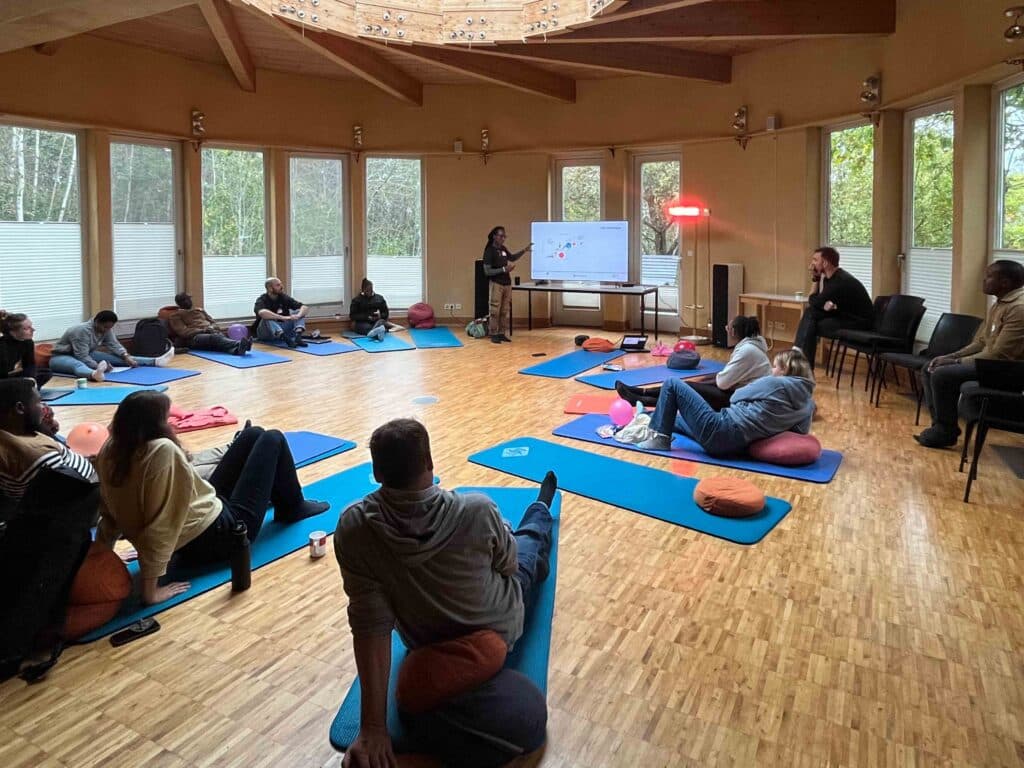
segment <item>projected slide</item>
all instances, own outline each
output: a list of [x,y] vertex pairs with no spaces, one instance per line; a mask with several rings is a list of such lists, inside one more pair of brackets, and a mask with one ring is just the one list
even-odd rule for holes
[[604,221],[600,222],[533,222],[531,226],[531,239],[533,243],[531,274],[533,279],[547,279],[569,281],[622,282],[628,279],[628,221]]

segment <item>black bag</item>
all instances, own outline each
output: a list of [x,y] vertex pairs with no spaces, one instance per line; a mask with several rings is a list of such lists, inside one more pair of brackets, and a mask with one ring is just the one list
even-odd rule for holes
[[168,327],[164,321],[156,317],[140,319],[136,325],[134,333],[131,351],[133,355],[145,357],[158,357],[164,354],[170,347]]
[[[63,649],[63,630],[71,585],[87,554],[91,541],[90,531],[99,503],[99,486],[66,469],[42,469],[34,479],[11,517],[0,525],[0,674],[0,681],[19,673],[26,679],[37,680],[53,665]],[[51,650],[50,660],[33,668],[22,669],[22,663],[33,651],[41,648]]]

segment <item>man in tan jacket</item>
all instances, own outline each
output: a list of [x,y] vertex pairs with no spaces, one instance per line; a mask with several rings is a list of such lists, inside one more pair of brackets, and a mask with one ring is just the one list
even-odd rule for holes
[[187,293],[183,292],[176,295],[175,302],[180,309],[169,316],[168,321],[171,339],[175,346],[186,346],[191,349],[225,352],[237,355],[243,355],[251,349],[251,339],[247,337],[237,341],[227,337],[210,316],[201,308],[194,307],[192,297]]
[[924,392],[933,420],[932,425],[914,438],[923,446],[931,448],[944,448],[956,445],[961,431],[958,424],[958,402],[961,384],[976,379],[974,360],[980,359],[1024,361],[1024,266],[1012,260],[997,260],[986,268],[982,292],[997,299],[971,343],[956,352],[934,358],[923,373]]

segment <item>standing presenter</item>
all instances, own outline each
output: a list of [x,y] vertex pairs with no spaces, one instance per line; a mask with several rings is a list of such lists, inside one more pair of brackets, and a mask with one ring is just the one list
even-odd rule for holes
[[488,241],[483,254],[483,267],[485,276],[489,279],[489,331],[492,343],[511,342],[508,332],[508,327],[511,296],[511,273],[515,268],[515,262],[532,248],[532,243],[516,253],[511,252],[505,247],[506,233],[504,227],[498,225],[489,232]]

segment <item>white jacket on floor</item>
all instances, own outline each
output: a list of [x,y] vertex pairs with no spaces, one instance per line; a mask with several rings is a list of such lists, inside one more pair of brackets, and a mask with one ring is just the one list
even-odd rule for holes
[[716,376],[716,385],[723,390],[734,390],[762,377],[771,375],[772,367],[767,355],[767,342],[762,336],[744,338],[736,345],[727,364]]

